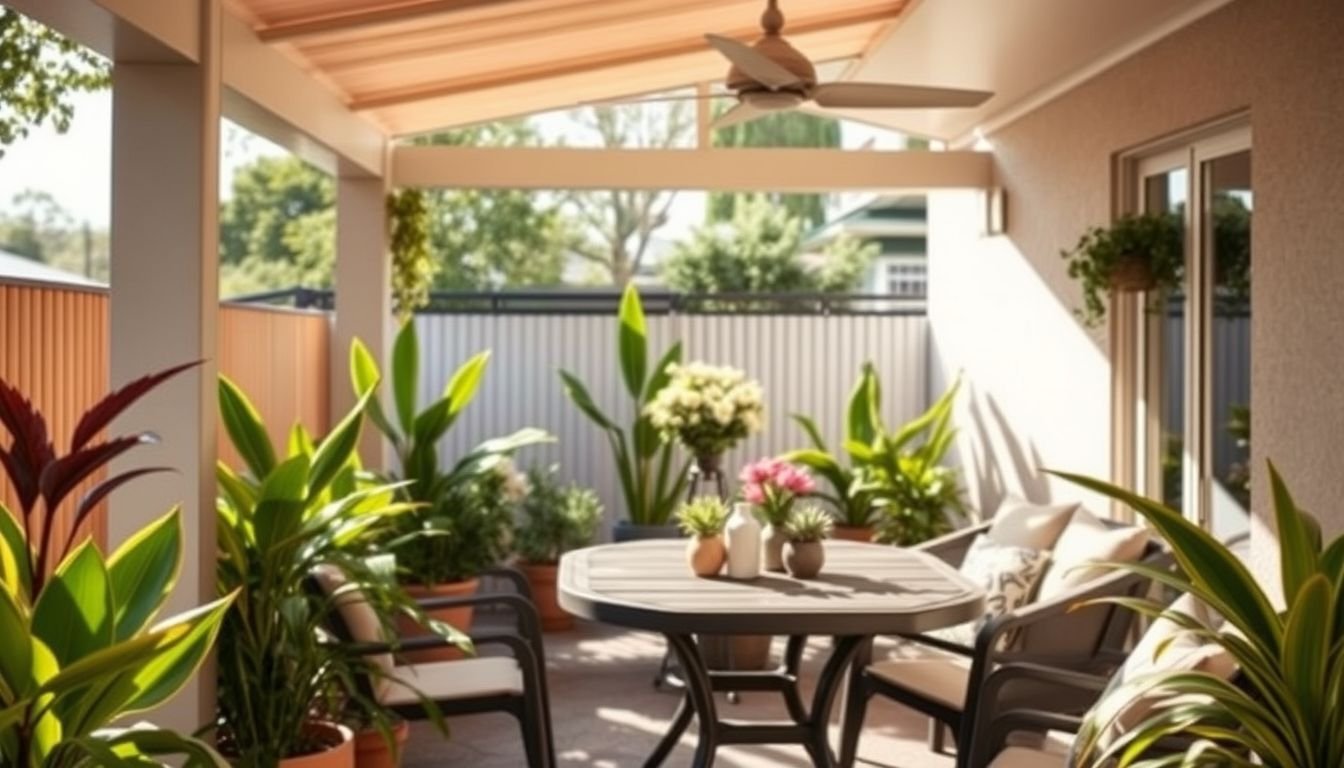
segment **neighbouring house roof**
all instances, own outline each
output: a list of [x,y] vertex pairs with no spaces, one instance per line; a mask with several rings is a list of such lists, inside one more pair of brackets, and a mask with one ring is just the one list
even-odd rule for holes
[[10,252],[0,251],[0,278],[9,278],[29,281],[53,283],[91,287],[105,287],[103,284],[80,275],[62,270]]
[[924,195],[881,195],[851,209],[812,229],[804,237],[803,248],[808,251],[818,249],[834,238],[844,234],[879,242],[884,253],[924,253],[923,245],[927,235],[927,203]]

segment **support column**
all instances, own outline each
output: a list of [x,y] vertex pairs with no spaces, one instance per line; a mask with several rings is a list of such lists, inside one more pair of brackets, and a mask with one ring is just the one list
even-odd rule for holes
[[[173,54],[160,61],[116,62],[114,69],[111,238],[110,333],[111,385],[119,386],[146,373],[178,363],[203,359],[205,364],[166,383],[117,420],[113,434],[149,429],[161,437],[160,443],[134,452],[121,466],[169,466],[176,471],[137,480],[112,495],[108,519],[109,546],[115,546],[174,505],[182,504],[185,539],[182,572],[164,611],[172,614],[201,604],[215,595],[215,559],[216,349],[220,87],[219,0],[199,0],[200,62],[189,62]],[[214,668],[207,668],[171,703],[151,716],[161,725],[189,732],[214,718]]]
[[[393,324],[390,287],[390,255],[387,244],[384,179],[375,177],[340,177],[337,185],[337,237],[335,279],[336,307],[332,337],[330,392],[333,425],[356,402],[350,385],[349,352],[352,341],[359,337],[379,361],[386,377],[390,369],[389,355]],[[374,428],[365,427],[359,451],[366,468],[386,468],[385,442]]]

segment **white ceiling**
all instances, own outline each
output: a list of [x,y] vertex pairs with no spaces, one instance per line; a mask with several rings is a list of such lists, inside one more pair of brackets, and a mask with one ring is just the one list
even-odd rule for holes
[[887,39],[879,42],[849,76],[854,80],[948,86],[994,91],[995,96],[979,108],[930,110],[854,110],[843,116],[934,138],[961,143],[978,127],[988,128],[1091,75],[1233,0],[921,0],[903,13]]

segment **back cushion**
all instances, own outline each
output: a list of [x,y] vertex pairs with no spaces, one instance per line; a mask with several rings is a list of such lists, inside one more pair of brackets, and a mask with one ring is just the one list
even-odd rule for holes
[[999,505],[988,532],[988,537],[997,544],[1047,551],[1053,550],[1061,534],[1079,505],[1075,503],[1054,505],[1041,505],[1010,495]]
[[[341,594],[336,600],[336,605],[347,631],[354,642],[369,643],[380,643],[388,641],[377,614],[357,590]],[[344,576],[338,569],[329,565],[321,565],[314,568],[313,575],[325,593],[331,595],[346,584]],[[395,666],[394,657],[389,653],[370,656],[370,660],[383,670],[384,674],[370,681],[376,696],[380,697],[391,683],[388,677],[393,673]]]
[[[1035,549],[1001,544],[992,540],[984,533],[975,538],[960,568],[962,575],[985,590],[985,615],[980,619],[931,632],[933,636],[968,647],[974,647],[976,635],[984,623],[990,619],[1008,613],[1029,602],[1049,559],[1049,553]],[[1000,642],[1004,648],[1013,642],[1013,637],[1007,636]]]
[[[1142,557],[1149,540],[1147,529],[1135,526],[1116,527],[1108,525],[1084,508],[1078,508],[1056,543],[1052,558],[1041,581],[1037,596],[1037,601],[1051,601],[1091,581],[1108,575],[1112,571],[1091,564],[1099,562],[1136,562]],[[1039,622],[1025,629],[1021,641],[1021,648],[1032,652],[1046,653],[1090,651],[1100,642],[1111,610],[1108,606],[1093,606]]]

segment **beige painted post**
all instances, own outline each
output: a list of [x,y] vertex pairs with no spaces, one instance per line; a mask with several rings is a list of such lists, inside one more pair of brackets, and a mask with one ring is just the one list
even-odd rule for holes
[[[386,373],[392,325],[390,285],[390,255],[387,247],[384,182],[381,178],[341,176],[337,188],[337,253],[335,273],[336,306],[331,355],[330,399],[334,422],[355,403],[349,373],[349,353],[351,342],[359,337],[382,364]],[[361,457],[368,468],[386,467],[384,441],[371,425],[366,424],[361,441]]]
[[[110,332],[111,384],[116,387],[151,371],[185,361],[204,359],[204,365],[165,384],[117,420],[112,435],[147,429],[158,434],[162,442],[134,452],[120,467],[162,465],[176,471],[134,481],[113,494],[108,516],[108,542],[113,547],[176,504],[182,505],[185,534],[183,568],[165,611],[180,612],[215,597],[215,449],[216,443],[215,366],[217,291],[219,123],[220,93],[219,0],[200,0],[200,63],[166,52],[162,60],[117,62],[114,71],[112,174]],[[214,712],[214,673],[208,668],[172,703],[150,717],[160,725],[190,731],[211,720]]]

